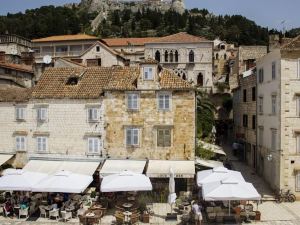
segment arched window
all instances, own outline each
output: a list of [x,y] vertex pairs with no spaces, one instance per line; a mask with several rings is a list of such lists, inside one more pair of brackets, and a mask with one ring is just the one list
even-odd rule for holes
[[186,76],[187,75],[183,74],[182,79],[185,80],[186,80]]
[[160,52],[157,50],[155,54],[155,60],[159,62],[160,62]]
[[169,52],[165,51],[165,56],[164,54],[165,58],[165,62],[168,62],[168,53]]
[[228,59],[227,58],[227,54],[225,52],[224,56],[224,60]]
[[178,62],[178,51],[176,49],[175,54],[175,62]]
[[170,62],[173,62],[173,51],[171,51],[170,54]]
[[202,73],[199,73],[197,79],[197,85],[203,87],[204,81],[204,77]]
[[216,56],[216,60],[220,59],[219,58],[219,54],[217,52]]
[[192,49],[189,53],[189,62],[194,62],[194,53]]

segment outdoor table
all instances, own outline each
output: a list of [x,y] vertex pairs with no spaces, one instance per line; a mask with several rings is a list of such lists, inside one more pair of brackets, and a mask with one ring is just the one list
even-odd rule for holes
[[88,212],[83,216],[85,220],[85,224],[88,225],[98,223],[99,219],[100,221],[101,215],[102,214],[96,214],[92,212]]
[[132,203],[124,203],[122,206],[127,209],[131,208],[133,205]]
[[102,205],[94,205],[90,207],[90,210],[98,210],[102,208]]
[[129,224],[130,220],[130,216],[132,215],[132,212],[126,211],[124,212],[123,213],[124,217],[125,216],[124,222],[128,222]]

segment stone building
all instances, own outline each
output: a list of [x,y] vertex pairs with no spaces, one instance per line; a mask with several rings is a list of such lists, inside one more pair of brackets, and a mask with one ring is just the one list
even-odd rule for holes
[[212,74],[212,62],[213,46],[213,42],[201,37],[194,36],[184,32],[171,35],[160,38],[153,41],[145,44],[145,58],[151,58],[157,60],[164,67],[173,70],[177,75],[183,79],[188,81],[199,87],[211,90],[213,85]]
[[249,165],[254,168],[256,168],[257,162],[256,129],[256,92],[256,69],[254,68],[243,73],[239,78],[239,86],[233,90],[233,118],[234,124],[233,128],[234,136],[235,140],[243,143],[244,147],[244,151],[240,152],[241,156],[241,159],[245,161]]
[[257,101],[258,154],[257,163],[259,172],[267,180],[271,187],[277,190],[282,189],[290,189],[299,199],[300,195],[300,134],[299,136],[300,124],[299,114],[300,107],[299,94],[300,90],[299,86],[300,68],[300,35],[289,43],[283,46],[279,49],[275,49],[257,62]]

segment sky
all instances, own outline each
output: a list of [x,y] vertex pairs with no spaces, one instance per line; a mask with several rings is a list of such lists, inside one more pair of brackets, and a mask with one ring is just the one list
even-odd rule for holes
[[[223,15],[227,14],[231,15],[236,14],[240,14],[254,21],[259,25],[266,27],[282,30],[283,26],[282,21],[285,21],[284,25],[287,30],[293,28],[300,27],[300,17],[299,13],[300,5],[300,0],[286,0],[282,1],[276,0],[185,0],[186,8],[205,8],[217,15]],[[43,5],[60,5],[71,2],[80,2],[80,0],[0,0],[0,15],[4,15],[9,12],[13,13],[21,11],[23,12],[26,9],[39,7]]]

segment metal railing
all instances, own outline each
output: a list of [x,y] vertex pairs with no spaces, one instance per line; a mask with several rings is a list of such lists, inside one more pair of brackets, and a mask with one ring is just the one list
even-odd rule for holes
[[32,47],[32,45],[31,41],[25,38],[15,35],[0,35],[0,44],[13,43],[14,43],[28,47]]

